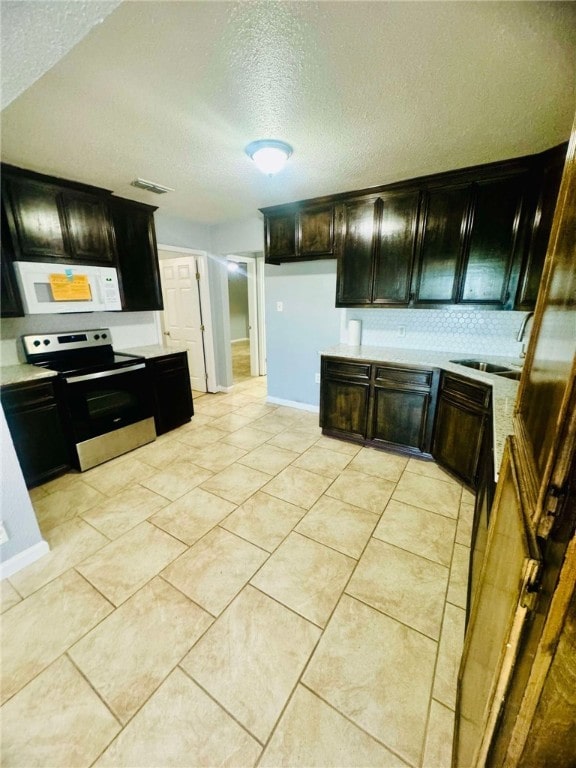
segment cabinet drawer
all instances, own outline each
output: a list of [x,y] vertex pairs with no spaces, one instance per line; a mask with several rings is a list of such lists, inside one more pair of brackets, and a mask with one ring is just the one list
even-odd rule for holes
[[471,406],[477,406],[482,409],[488,408],[490,404],[491,394],[491,387],[482,383],[458,376],[452,374],[444,373],[442,381],[442,395],[450,396],[453,399],[467,404]]
[[153,373],[165,373],[174,370],[182,370],[187,368],[186,353],[182,352],[183,353],[175,353],[165,357],[155,358],[147,361],[147,365],[151,369]]
[[11,387],[2,388],[1,395],[2,404],[6,413],[14,411],[38,406],[48,404],[55,401],[54,389],[51,382],[36,384],[22,384]]
[[375,368],[375,383],[378,384],[409,389],[418,389],[429,390],[432,386],[434,371],[428,370],[390,367],[377,365]]
[[365,363],[357,361],[353,361],[349,362],[341,359],[329,359],[323,358],[323,374],[331,378],[351,379],[369,381],[371,368],[370,363]]

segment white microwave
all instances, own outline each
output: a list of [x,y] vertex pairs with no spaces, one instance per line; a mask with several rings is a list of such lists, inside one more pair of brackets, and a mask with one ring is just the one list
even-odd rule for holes
[[122,309],[117,270],[111,267],[103,267],[80,265],[73,265],[39,262],[26,262],[18,261],[14,263],[15,272],[26,314],[90,312],[99,311],[118,311]]

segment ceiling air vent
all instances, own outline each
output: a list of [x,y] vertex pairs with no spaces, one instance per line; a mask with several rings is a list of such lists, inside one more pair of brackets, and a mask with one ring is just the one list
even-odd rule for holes
[[131,182],[132,186],[152,192],[156,194],[163,194],[167,192],[174,191],[176,190],[144,179],[138,178]]

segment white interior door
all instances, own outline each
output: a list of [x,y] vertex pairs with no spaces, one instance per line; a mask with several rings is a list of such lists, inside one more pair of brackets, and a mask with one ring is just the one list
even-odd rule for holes
[[203,338],[203,326],[197,275],[198,269],[194,255],[174,258],[163,258],[159,260],[162,288],[164,300],[163,329],[167,346],[171,348],[185,348],[187,352],[192,388],[198,391],[207,392],[206,367]]

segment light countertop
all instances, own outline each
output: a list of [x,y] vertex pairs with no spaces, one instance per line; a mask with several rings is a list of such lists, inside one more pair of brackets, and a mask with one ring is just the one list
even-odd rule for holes
[[458,352],[439,352],[423,350],[367,346],[354,346],[339,344],[322,351],[321,355],[378,362],[384,362],[433,367],[458,374],[474,380],[480,381],[492,387],[492,399],[495,475],[497,479],[506,437],[513,432],[513,413],[519,382],[450,362],[455,359],[477,359],[519,370],[524,362],[518,358],[477,354],[470,354]]
[[57,376],[57,372],[33,365],[24,363],[5,366],[0,366],[0,386],[6,386],[44,379],[53,378]]
[[186,347],[183,345],[178,345],[173,347],[169,347],[159,344],[120,349],[115,349],[117,352],[136,355],[149,359],[186,351]]

